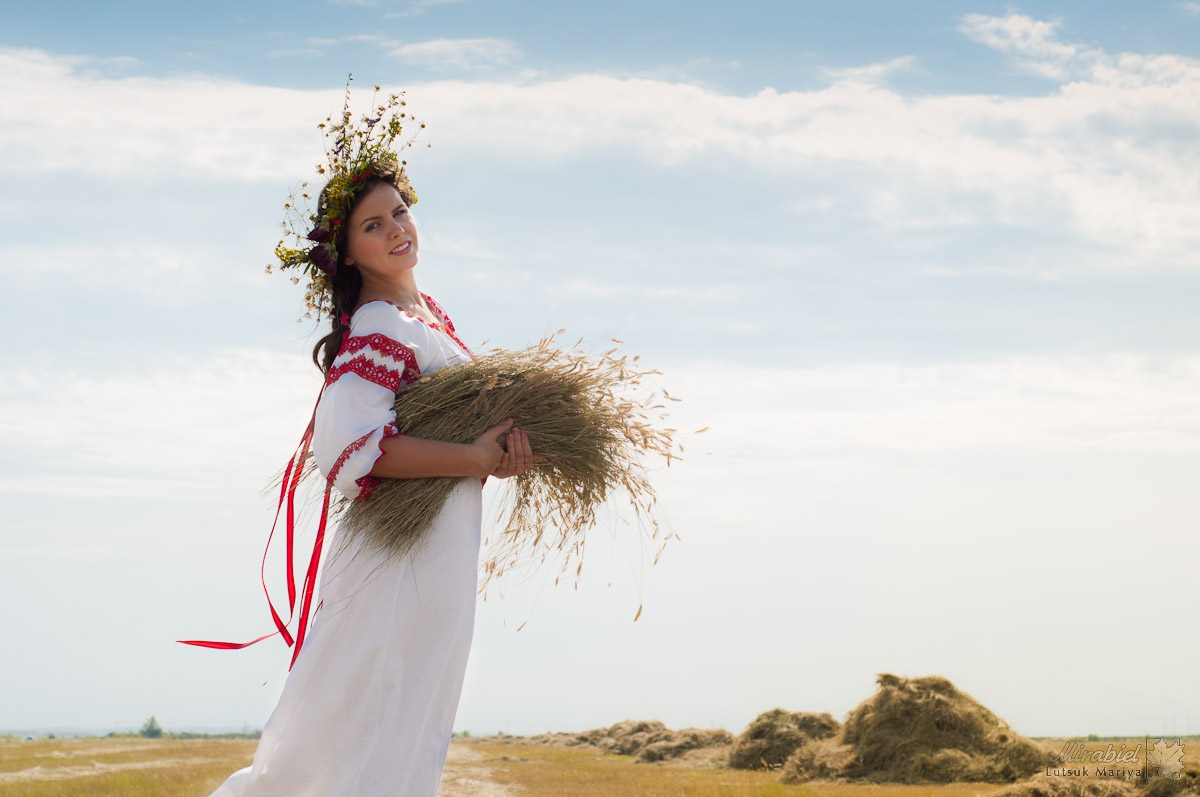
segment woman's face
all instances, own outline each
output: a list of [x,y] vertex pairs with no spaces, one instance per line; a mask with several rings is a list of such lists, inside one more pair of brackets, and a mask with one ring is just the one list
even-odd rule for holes
[[345,263],[359,267],[365,279],[392,282],[395,276],[409,272],[418,262],[418,234],[415,221],[399,192],[393,185],[382,183],[377,185],[359,200],[348,221]]

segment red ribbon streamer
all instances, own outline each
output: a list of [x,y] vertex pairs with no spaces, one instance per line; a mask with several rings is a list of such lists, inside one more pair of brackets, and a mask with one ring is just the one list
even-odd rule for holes
[[[263,589],[276,630],[247,642],[239,643],[199,640],[176,640],[182,644],[224,650],[243,649],[278,634],[293,651],[289,671],[294,664],[307,634],[312,600],[316,584],[327,523],[332,487],[326,483],[319,524],[302,587],[302,597],[296,634],[294,638],[288,627],[295,615],[297,590],[294,571],[295,551],[295,496],[303,474],[305,462],[314,436],[316,406],[299,445],[285,468],[281,482],[281,490],[273,523],[264,552],[260,573]],[[289,615],[287,621],[282,620],[274,605],[265,579],[266,563],[279,518],[285,504],[287,509],[286,528],[286,576]]]

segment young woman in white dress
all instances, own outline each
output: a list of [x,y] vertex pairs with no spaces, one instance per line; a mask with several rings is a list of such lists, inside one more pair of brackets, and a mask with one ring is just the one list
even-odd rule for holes
[[332,485],[349,499],[364,500],[382,478],[463,477],[417,549],[399,559],[367,553],[335,533],[320,581],[320,600],[277,707],[266,725],[252,765],[232,775],[212,797],[435,797],[446,757],[472,636],[478,576],[482,480],[519,475],[539,462],[524,433],[506,421],[467,445],[402,436],[396,428],[393,404],[396,392],[420,375],[471,357],[446,313],[416,286],[419,234],[409,207],[415,200],[404,173],[383,163],[366,171],[333,238],[338,258],[332,274],[333,329],[314,349],[314,362],[326,373],[326,383],[315,414],[312,443],[316,464]]

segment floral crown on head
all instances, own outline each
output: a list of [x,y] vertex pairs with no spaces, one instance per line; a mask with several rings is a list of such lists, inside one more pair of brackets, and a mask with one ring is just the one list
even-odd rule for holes
[[[287,232],[274,250],[278,263],[267,265],[267,274],[275,269],[301,271],[290,278],[297,285],[303,276],[309,278],[305,299],[307,310],[301,320],[328,315],[332,310],[332,282],[338,268],[337,237],[359,192],[372,175],[396,174],[403,183],[408,183],[404,168],[407,162],[399,159],[395,142],[402,134],[406,124],[416,128],[414,134],[398,148],[411,148],[424,124],[416,121],[407,110],[403,92],[389,95],[386,101],[378,103],[379,85],[374,86],[371,112],[354,121],[349,108],[351,74],[347,81],[344,108],[337,123],[332,115],[316,127],[324,132],[327,162],[316,166],[318,174],[326,176],[327,182],[319,196],[317,208],[313,211],[308,204],[312,199],[307,181],[290,194],[285,205],[285,219],[280,226]],[[409,183],[410,205],[418,200]]]

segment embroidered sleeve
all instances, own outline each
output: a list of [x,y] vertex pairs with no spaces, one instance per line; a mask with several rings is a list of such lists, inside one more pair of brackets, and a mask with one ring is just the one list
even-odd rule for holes
[[354,314],[350,329],[328,374],[325,389],[316,413],[313,446],[316,463],[331,484],[350,499],[366,499],[377,486],[380,480],[369,474],[382,452],[381,441],[400,433],[395,423],[394,400],[398,389],[419,377],[423,341],[389,304],[369,303]]
[[404,385],[414,380],[420,373],[413,349],[380,333],[369,333],[364,335],[352,335],[343,340],[342,347],[327,376],[328,383],[336,382],[346,374],[355,374],[365,380],[391,391],[393,395]]

